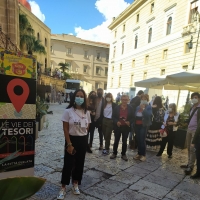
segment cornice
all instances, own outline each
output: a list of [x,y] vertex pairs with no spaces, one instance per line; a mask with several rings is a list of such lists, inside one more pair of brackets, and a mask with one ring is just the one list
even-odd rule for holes
[[146,22],[147,24],[155,19],[155,17],[153,17],[147,21]]
[[107,27],[111,30],[112,30],[125,19],[132,14],[142,5],[148,1],[149,0],[135,0],[132,4],[123,11],[118,17],[114,19],[112,23]]
[[133,32],[134,32],[140,28],[140,26],[136,27],[134,30],[133,28]]
[[119,39],[122,39],[126,37],[126,35],[124,35]]
[[168,11],[177,5],[177,3],[174,3],[174,4],[163,10],[166,12]]

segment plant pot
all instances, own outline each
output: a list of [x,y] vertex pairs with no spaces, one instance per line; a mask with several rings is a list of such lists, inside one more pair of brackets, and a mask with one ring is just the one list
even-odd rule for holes
[[43,129],[44,119],[42,116],[40,119],[39,131],[41,131]]
[[187,130],[182,129],[178,129],[175,134],[177,135],[175,135],[174,146],[178,148],[183,149],[187,148],[187,143],[186,138]]

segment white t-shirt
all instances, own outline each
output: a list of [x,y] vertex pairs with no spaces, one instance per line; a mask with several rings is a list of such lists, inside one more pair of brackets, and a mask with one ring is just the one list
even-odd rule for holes
[[64,114],[63,115],[61,120],[64,122],[68,122],[69,124],[69,134],[73,136],[82,136],[87,135],[87,130],[88,124],[92,123],[91,122],[90,114],[88,110],[85,115],[84,110],[81,110],[75,109],[72,107],[70,108],[65,110]]
[[104,109],[104,117],[107,118],[111,119],[112,117],[112,104],[107,104],[105,108]]

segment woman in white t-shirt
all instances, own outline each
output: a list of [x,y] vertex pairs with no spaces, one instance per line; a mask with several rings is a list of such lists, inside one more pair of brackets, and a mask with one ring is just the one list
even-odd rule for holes
[[87,134],[90,122],[91,124],[90,114],[87,110],[86,94],[85,94],[84,90],[80,89],[73,94],[68,107],[65,111],[62,117],[63,125],[65,140],[65,151],[64,164],[62,174],[62,180],[61,178],[62,187],[56,199],[64,199],[66,194],[66,190],[65,185],[69,185],[71,176],[72,176],[72,183],[73,185],[72,190],[74,194],[78,195],[80,192],[78,187],[81,183],[83,173],[85,157],[87,145]]

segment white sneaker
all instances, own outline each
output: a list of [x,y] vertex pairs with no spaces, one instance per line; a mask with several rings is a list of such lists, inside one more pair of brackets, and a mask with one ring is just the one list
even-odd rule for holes
[[137,154],[137,155],[133,157],[135,160],[139,160],[141,156]]
[[78,195],[80,195],[80,191],[78,187],[78,184],[74,184],[72,188],[73,194]]
[[146,161],[146,157],[145,156],[141,156],[139,160],[142,161]]
[[60,191],[58,197],[57,195],[57,200],[63,200],[65,197],[66,193],[66,189],[62,188]]

